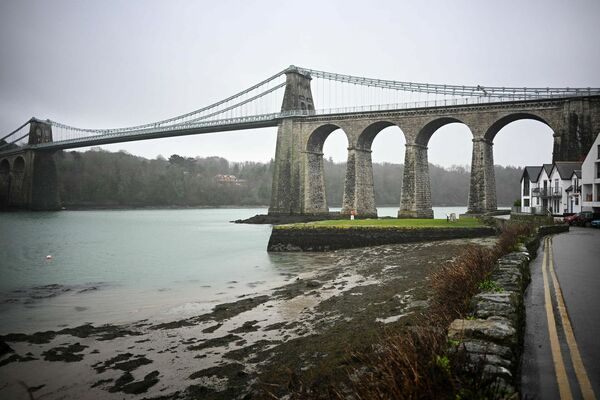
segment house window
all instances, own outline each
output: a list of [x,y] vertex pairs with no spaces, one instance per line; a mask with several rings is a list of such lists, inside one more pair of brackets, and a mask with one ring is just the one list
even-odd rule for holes
[[579,198],[577,197],[575,197],[575,205],[579,205]]
[[528,199],[524,199],[523,202],[523,206],[525,207],[529,207],[530,205],[530,200]]
[[530,183],[528,179],[525,179],[523,185],[523,195],[525,196],[529,196],[530,187]]
[[597,146],[598,153],[597,158],[600,159],[600,145]]

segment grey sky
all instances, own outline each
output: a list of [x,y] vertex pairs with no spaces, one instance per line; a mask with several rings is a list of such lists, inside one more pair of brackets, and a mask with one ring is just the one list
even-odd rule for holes
[[[45,1],[3,0],[0,4],[0,133],[8,132],[33,115],[78,126],[97,128],[126,126],[166,118],[204,106],[247,87],[292,64],[329,71],[380,78],[420,82],[512,86],[600,86],[600,1],[370,1],[308,1],[296,2],[270,1]],[[274,156],[276,128],[195,136],[103,146],[112,151],[121,149],[147,157],[177,153],[186,156],[221,156],[229,159],[266,161]],[[552,131],[537,121],[514,122],[499,133],[495,142],[495,162],[504,165],[540,164],[551,160]],[[443,165],[471,163],[471,135],[466,127],[449,125],[435,134],[430,141],[429,161]],[[374,141],[374,161],[403,162],[405,143],[397,128],[389,128]],[[339,161],[346,157],[344,134],[335,134],[326,141],[325,154]]]

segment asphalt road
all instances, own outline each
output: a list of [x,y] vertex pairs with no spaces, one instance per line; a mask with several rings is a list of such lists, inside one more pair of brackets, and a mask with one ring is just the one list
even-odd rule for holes
[[[548,241],[542,242],[537,258],[530,264],[532,279],[525,298],[526,312],[525,340],[522,367],[522,395],[524,399],[600,399],[600,229],[571,227],[570,232],[551,236]],[[558,285],[553,281],[554,276]]]

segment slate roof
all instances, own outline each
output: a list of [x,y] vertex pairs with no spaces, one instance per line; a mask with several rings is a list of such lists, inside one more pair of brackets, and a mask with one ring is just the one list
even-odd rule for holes
[[564,161],[558,161],[554,163],[554,164],[557,169],[560,176],[562,180],[572,179],[571,178],[575,170],[581,170],[582,162]]
[[551,172],[552,172],[553,166],[555,164],[543,164],[543,167],[547,175],[550,176]]
[[531,182],[537,182],[539,178],[540,174],[542,170],[542,166],[526,166],[523,171],[522,177],[521,179],[522,181],[526,174]]

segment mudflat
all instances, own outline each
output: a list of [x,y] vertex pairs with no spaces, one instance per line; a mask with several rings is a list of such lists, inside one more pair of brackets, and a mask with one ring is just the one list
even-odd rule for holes
[[327,385],[332,383],[341,388],[348,383],[351,370],[360,366],[360,360],[352,356],[369,349],[386,331],[407,329],[421,313],[426,313],[429,295],[428,276],[439,266],[455,257],[468,245],[493,245],[495,238],[484,238],[388,245],[344,250],[313,255],[332,262],[315,272],[290,275],[286,284],[275,289],[241,295],[236,301],[216,305],[211,312],[179,320],[159,323],[143,320],[124,325],[82,326],[32,334],[17,333],[0,336],[0,398],[28,399],[30,392],[35,398],[158,399],[196,399],[268,398],[268,392],[280,397],[300,384]]

